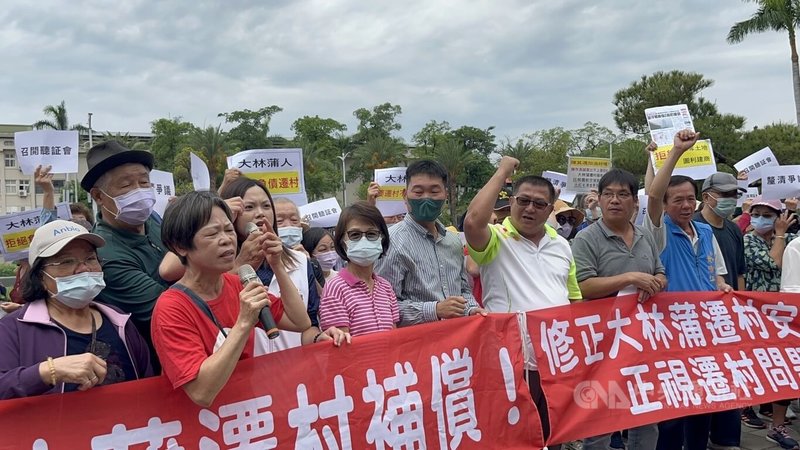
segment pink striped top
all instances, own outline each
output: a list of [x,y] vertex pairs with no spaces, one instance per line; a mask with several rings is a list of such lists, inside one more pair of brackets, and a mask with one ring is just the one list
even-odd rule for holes
[[331,326],[342,327],[348,327],[352,336],[356,336],[379,331],[391,330],[399,320],[399,310],[395,294],[390,284],[384,278],[373,274],[374,285],[372,293],[368,293],[367,284],[354,276],[346,268],[339,271],[338,274],[325,283],[323,294],[319,309],[320,321],[323,331]]

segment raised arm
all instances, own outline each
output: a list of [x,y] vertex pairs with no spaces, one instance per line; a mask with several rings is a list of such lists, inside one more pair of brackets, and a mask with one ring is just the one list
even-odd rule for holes
[[696,143],[700,135],[689,130],[682,130],[676,134],[673,145],[663,165],[653,178],[652,182],[648,187],[646,184],[646,191],[648,195],[648,215],[652,223],[656,226],[661,226],[664,198],[670,179],[677,164],[684,153]]
[[494,204],[499,193],[506,183],[506,179],[512,176],[519,163],[517,159],[505,155],[501,160],[498,169],[486,184],[477,194],[470,203],[464,223],[464,231],[467,242],[472,249],[478,251],[485,250],[490,241],[491,233],[487,227],[491,219]]

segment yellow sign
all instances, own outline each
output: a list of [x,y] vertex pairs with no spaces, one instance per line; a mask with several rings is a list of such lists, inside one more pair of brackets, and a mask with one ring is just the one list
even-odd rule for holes
[[576,157],[570,157],[569,162],[570,169],[579,167],[583,168],[600,169],[610,170],[612,165],[611,160],[607,158]]
[[[685,152],[677,163],[676,168],[696,167],[710,165],[715,162],[711,148],[708,141],[698,141],[694,146]],[[670,145],[660,146],[657,150],[653,152],[653,159],[656,170],[661,168],[666,160],[672,147],[671,143]]]
[[12,233],[4,234],[3,239],[7,252],[12,253],[29,250],[28,249],[36,229],[31,229]]
[[259,180],[263,182],[271,194],[296,194],[301,192],[299,172],[294,171],[288,172],[273,172],[251,173],[244,173],[249,178]]
[[401,186],[386,186],[386,187],[380,187],[378,199],[383,200],[390,201],[403,200],[403,192],[405,188]]

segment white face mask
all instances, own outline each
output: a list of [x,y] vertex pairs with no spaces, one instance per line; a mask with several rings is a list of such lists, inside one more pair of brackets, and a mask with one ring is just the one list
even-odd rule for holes
[[360,240],[356,241],[348,240],[345,241],[347,248],[346,254],[350,262],[363,267],[369,266],[379,259],[383,252],[382,239],[371,241],[366,238],[366,236],[362,236]]
[[115,218],[127,224],[135,226],[144,224],[150,216],[153,210],[156,201],[154,192],[152,188],[140,188],[119,196],[113,197],[101,190],[107,196],[114,200],[117,210]]
[[303,235],[303,231],[301,227],[287,226],[289,227],[282,227],[278,229],[279,236],[284,244],[289,247],[292,248],[299,244],[302,240]]
[[55,294],[49,293],[64,305],[73,309],[81,309],[89,305],[91,302],[102,290],[106,286],[103,277],[103,272],[84,272],[64,277],[53,277],[45,272],[44,273],[56,282],[57,290]]
[[573,230],[573,225],[572,225],[568,223],[563,224],[565,225],[561,225],[559,229],[557,230],[558,234],[566,239],[568,239]]

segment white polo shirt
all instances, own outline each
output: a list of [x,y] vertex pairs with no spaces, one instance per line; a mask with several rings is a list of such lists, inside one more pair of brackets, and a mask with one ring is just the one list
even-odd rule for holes
[[[487,311],[504,313],[515,312],[525,312],[569,304],[571,300],[580,300],[582,297],[576,277],[576,268],[568,241],[558,235],[554,228],[545,224],[545,234],[538,246],[518,233],[512,224],[510,218],[506,218],[502,224],[488,225],[492,235],[485,250],[479,252],[468,246],[469,254],[479,266],[480,270],[484,307]],[[523,326],[523,336],[527,345],[526,365],[529,370],[536,369],[530,339]]]

